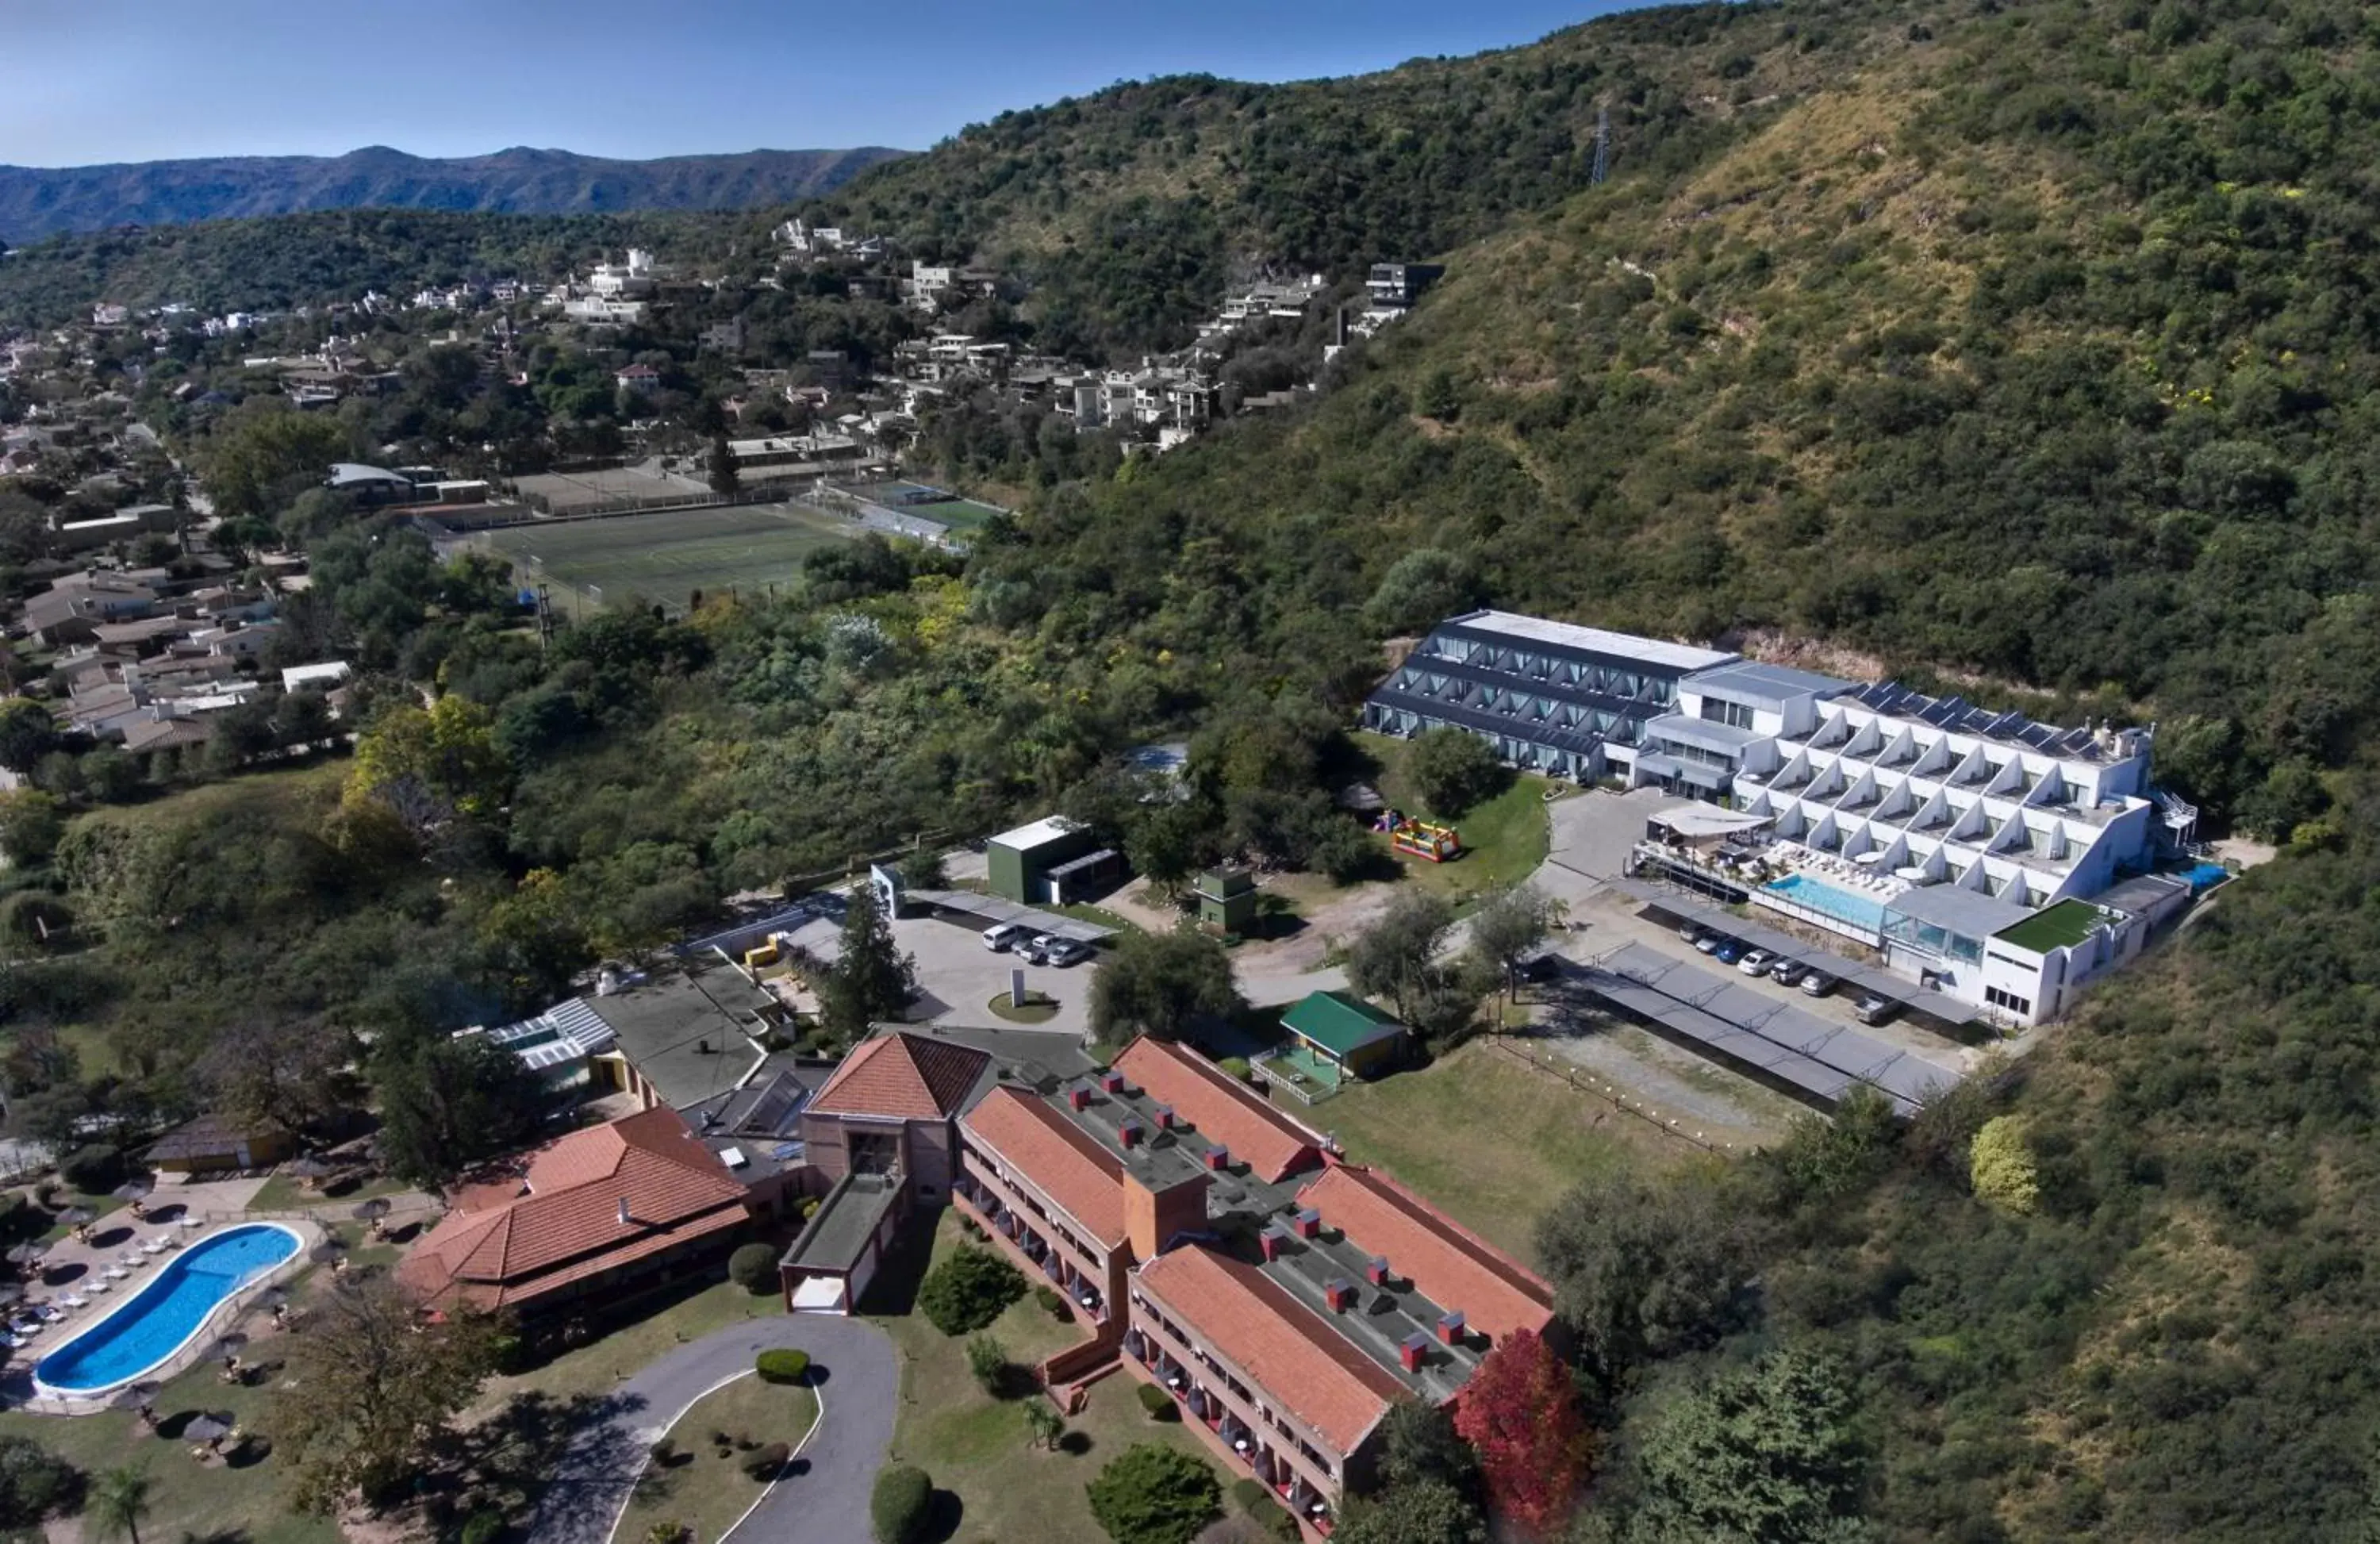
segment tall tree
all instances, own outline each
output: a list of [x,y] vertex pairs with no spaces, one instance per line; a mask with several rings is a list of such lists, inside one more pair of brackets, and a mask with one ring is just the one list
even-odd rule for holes
[[493,1319],[467,1309],[450,1308],[435,1322],[426,1322],[412,1301],[387,1276],[341,1281],[304,1318],[287,1343],[291,1380],[282,1398],[276,1431],[292,1459],[295,1498],[308,1511],[331,1512],[353,1492],[377,1505],[419,1469],[428,1450],[473,1400],[493,1368],[501,1333]]
[[846,906],[836,963],[820,982],[821,1015],[828,1027],[842,1039],[855,1040],[865,1036],[872,1023],[897,1018],[918,993],[914,957],[900,951],[888,921],[878,904],[873,886],[863,883],[853,888]]
[[1200,1018],[1230,1018],[1245,1006],[1232,976],[1229,957],[1220,942],[1190,927],[1160,933],[1127,933],[1119,938],[1091,984],[1090,1019],[1095,1037],[1112,1043],[1141,1032],[1164,1040],[1182,1040]]
[[740,489],[740,474],[737,462],[726,438],[723,434],[712,437],[708,462],[708,480],[710,491],[723,498],[734,496]]
[[1590,1444],[1575,1390],[1567,1368],[1540,1334],[1523,1329],[1499,1343],[1483,1360],[1461,1393],[1455,1416],[1455,1429],[1479,1453],[1482,1474],[1493,1514],[1526,1537],[1544,1538],[1568,1517],[1571,1504],[1586,1476]]
[[1333,1536],[1334,1544],[1488,1544],[1488,1526],[1477,1507],[1454,1488],[1438,1479],[1390,1485],[1371,1499],[1350,1499]]
[[1443,957],[1447,938],[1455,919],[1450,904],[1427,891],[1402,890],[1374,924],[1359,932],[1348,946],[1345,966],[1351,984],[1365,996],[1387,999],[1402,1023],[1427,1041],[1437,1042],[1460,1031],[1470,1019],[1487,985],[1467,981],[1458,962]]
[[1781,1544],[1827,1544],[1847,1538],[1847,1526],[1857,1517],[1867,1472],[1867,1453],[1856,1431],[1856,1400],[1834,1365],[1807,1353],[1791,1349],[1767,1356],[1753,1368],[1697,1382],[1663,1408],[1643,1437],[1637,1461],[1645,1500],[1629,1536],[1654,1544],[1700,1544],[1715,1538],[1755,1539]]
[[28,699],[16,699],[0,704],[0,766],[22,775],[30,773],[44,756],[57,748],[60,742],[55,719],[46,706]]
[[1518,967],[1522,958],[1544,941],[1560,914],[1560,905],[1529,883],[1495,886],[1481,898],[1471,918],[1469,940],[1473,953],[1497,974],[1508,997],[1516,993]]
[[1731,1197],[1705,1183],[1683,1180],[1658,1184],[1624,1173],[1585,1178],[1558,1200],[1537,1223],[1537,1254],[1555,1287],[1557,1309],[1577,1334],[1585,1362],[1611,1392],[1646,1361],[1711,1343],[1740,1321],[1757,1256],[1754,1227]]
[[382,1146],[392,1172],[416,1184],[437,1185],[448,1183],[476,1164],[526,1146],[540,1137],[554,1103],[552,1092],[513,1054],[478,1036],[457,1039],[433,1031],[387,1036],[374,1058],[371,1076],[382,1106]]
[[144,1467],[126,1465],[108,1469],[97,1477],[86,1503],[85,1514],[93,1534],[101,1539],[126,1538],[129,1544],[140,1544],[140,1526],[151,1512],[153,1479]]
[[343,1095],[342,1076],[355,1049],[348,1038],[316,1021],[292,1017],[248,1019],[228,1025],[216,1033],[199,1060],[199,1071],[216,1106],[245,1125],[297,1132],[312,1125],[336,1109]]

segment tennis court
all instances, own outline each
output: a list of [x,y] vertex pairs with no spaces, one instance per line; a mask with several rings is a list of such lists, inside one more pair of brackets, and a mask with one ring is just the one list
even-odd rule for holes
[[810,509],[783,505],[752,505],[722,508],[703,508],[509,528],[487,532],[482,541],[513,562],[520,582],[553,585],[555,604],[573,609],[620,603],[630,597],[683,610],[694,592],[755,594],[795,577],[808,553],[857,534],[856,528]]
[[953,494],[944,490],[907,481],[842,484],[845,492],[901,514],[917,516],[957,530],[967,530],[979,527],[1002,511],[996,507]]

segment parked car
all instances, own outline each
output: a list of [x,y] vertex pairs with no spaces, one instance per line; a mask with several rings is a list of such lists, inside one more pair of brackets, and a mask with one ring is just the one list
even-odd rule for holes
[[1862,1023],[1867,1025],[1881,1025],[1895,1016],[1902,1007],[1900,1001],[1870,991],[1863,995],[1854,1006],[1854,1016]]
[[1740,972],[1748,976],[1757,977],[1763,974],[1776,956],[1763,949],[1755,948],[1742,955],[1737,967]]
[[1791,957],[1779,956],[1767,967],[1767,973],[1772,980],[1782,986],[1791,987],[1798,983],[1811,967]]
[[1814,997],[1823,997],[1832,991],[1839,983],[1839,978],[1823,970],[1814,968],[1799,982],[1800,991]]
[[1734,965],[1742,955],[1745,946],[1738,941],[1728,939],[1721,942],[1712,953],[1713,958],[1722,965]]
[[1026,963],[1038,966],[1047,963],[1047,947],[1050,940],[1047,934],[1021,939],[1013,945],[1014,953]]
[[1706,931],[1694,941],[1694,945],[1697,952],[1706,954],[1713,954],[1728,941],[1724,935],[1716,931]]
[[1699,923],[1688,922],[1679,928],[1679,936],[1686,943],[1698,945],[1706,934],[1706,930]]
[[1017,923],[1004,923],[985,929],[981,936],[986,948],[994,952],[1007,952],[1031,938],[1030,930]]
[[1042,950],[1045,964],[1061,967],[1069,967],[1089,957],[1090,948],[1078,941],[1052,936],[1045,940],[1047,947]]

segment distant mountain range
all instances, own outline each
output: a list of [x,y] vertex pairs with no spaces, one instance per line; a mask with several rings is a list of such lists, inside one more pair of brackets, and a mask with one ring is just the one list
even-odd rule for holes
[[729,209],[787,201],[832,190],[871,165],[906,152],[879,146],[843,150],[769,151],[629,161],[589,157],[561,151],[515,148],[479,157],[430,160],[377,145],[335,157],[225,157],[48,169],[0,165],[0,240],[20,244],[62,232],[349,208],[383,207],[504,213],[564,213]]

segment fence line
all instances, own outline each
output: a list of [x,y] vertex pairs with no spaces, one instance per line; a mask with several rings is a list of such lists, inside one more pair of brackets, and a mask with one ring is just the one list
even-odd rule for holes
[[1570,1064],[1539,1058],[1511,1044],[1508,1036],[1493,1034],[1486,1038],[1489,1048],[1547,1075],[1560,1078],[1573,1090],[1605,1100],[1618,1111],[1634,1116],[1666,1135],[1709,1151],[1733,1153],[1747,1149],[1734,1141],[1710,1138],[1703,1131],[1687,1129],[1677,1117],[1666,1118],[1644,1101],[1622,1093],[1616,1085],[1585,1073]]

